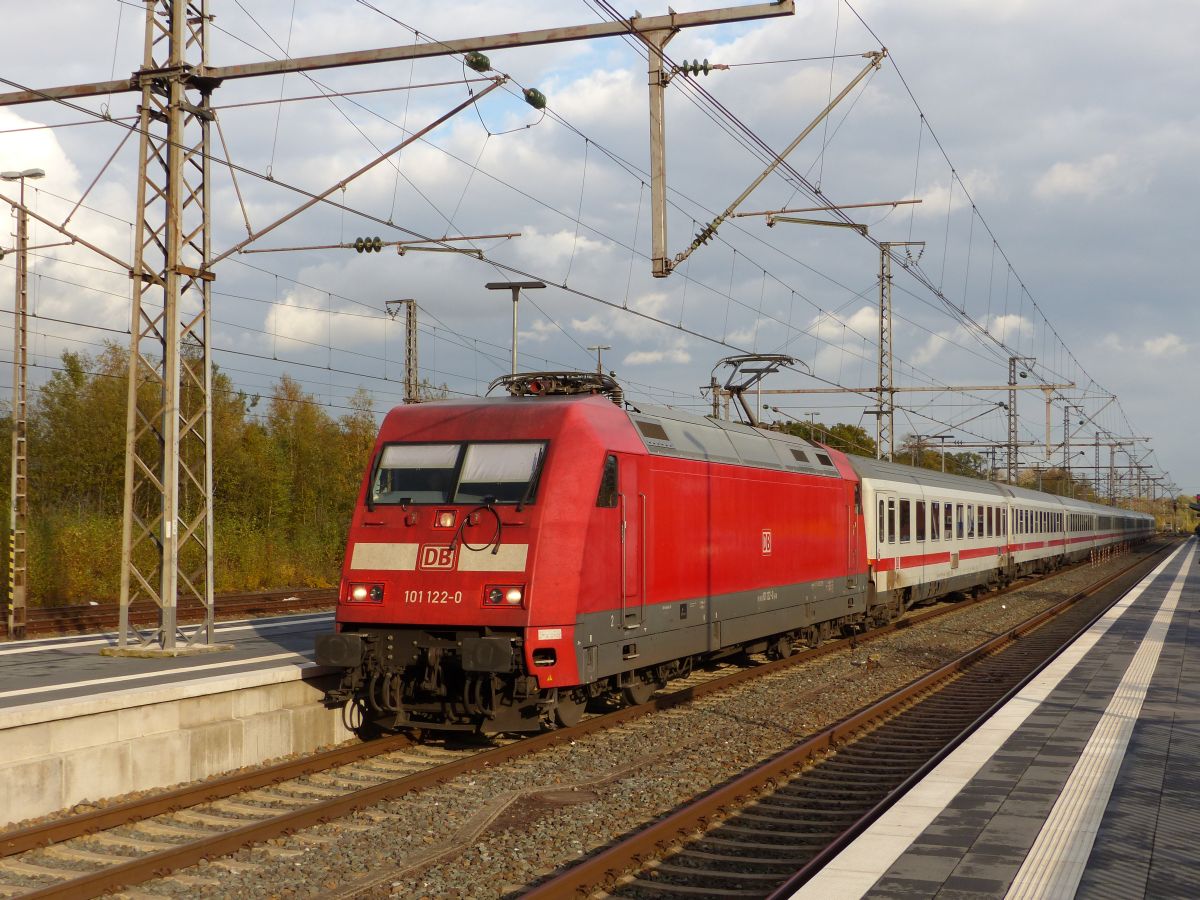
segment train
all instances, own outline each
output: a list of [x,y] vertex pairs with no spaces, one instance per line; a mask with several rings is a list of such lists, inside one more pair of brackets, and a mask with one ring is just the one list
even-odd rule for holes
[[1026,489],[855,456],[778,431],[625,401],[614,378],[595,373],[531,373],[501,378],[508,395],[397,406],[383,420],[350,525],[333,632],[317,636],[315,660],[340,676],[325,696],[328,707],[343,707],[359,732],[418,731],[525,732],[575,724],[592,702],[642,703],[667,682],[723,657],[752,651],[785,658],[797,647],[883,625],[913,606],[939,597],[980,592],[1081,559],[1106,547],[1143,541],[1155,530],[1152,516]]

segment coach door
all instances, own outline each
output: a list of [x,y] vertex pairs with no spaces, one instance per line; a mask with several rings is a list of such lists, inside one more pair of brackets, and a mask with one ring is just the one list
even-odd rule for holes
[[[876,530],[875,557],[877,561],[876,572],[881,573],[892,570],[897,552],[896,542],[897,528],[897,499],[894,493],[876,492],[876,508],[875,512]],[[877,590],[889,590],[894,577],[884,576],[876,579]]]
[[645,536],[647,512],[647,496],[640,491],[636,458],[623,457],[621,461],[619,503],[621,523],[621,559],[622,613],[623,625],[627,628],[636,628],[642,626],[646,580]]

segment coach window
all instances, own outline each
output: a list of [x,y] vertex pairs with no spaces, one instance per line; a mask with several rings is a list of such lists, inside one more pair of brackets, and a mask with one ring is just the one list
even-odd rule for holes
[[888,498],[888,522],[887,535],[889,544],[895,543],[896,539],[896,502],[894,498]]
[[969,540],[975,538],[975,510],[976,508],[974,504],[968,504],[966,508],[966,535]]
[[940,528],[941,506],[940,502],[935,501],[931,504],[930,527],[930,540],[937,541],[940,539]]
[[944,510],[943,529],[943,533],[946,540],[952,540],[954,532],[953,517],[953,504],[949,502],[944,502],[943,506]]
[[915,539],[920,542],[926,541],[926,502],[923,500],[915,501],[916,511],[916,534]]
[[984,537],[984,509],[982,505],[976,506],[976,520],[977,522],[976,533],[980,538]]
[[884,542],[886,533],[885,528],[885,500],[882,498],[878,498],[878,518],[876,534],[878,543]]
[[905,543],[911,541],[911,510],[910,512],[911,501],[907,499],[901,499],[899,502],[899,528],[900,542]]
[[964,504],[956,504],[956,535],[958,540],[962,540],[965,536],[964,513]]
[[989,505],[986,509],[986,536],[990,537],[994,535],[994,508]]
[[616,508],[618,504],[618,458],[612,454],[608,454],[605,458],[596,506],[602,508]]

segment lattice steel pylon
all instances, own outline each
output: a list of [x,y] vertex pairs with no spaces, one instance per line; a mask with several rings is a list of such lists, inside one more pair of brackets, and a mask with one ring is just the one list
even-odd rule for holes
[[891,243],[880,242],[880,301],[879,320],[876,431],[876,458],[885,458],[889,461],[893,460],[894,411],[892,330],[892,296]]
[[[214,613],[213,578],[210,309],[212,276],[204,271],[211,252],[209,225],[209,153],[210,95],[215,83],[193,75],[194,67],[206,65],[207,0],[152,0],[147,6],[144,64],[135,77],[141,89],[139,179],[133,284],[122,551],[119,646],[124,649],[132,639],[140,646],[173,653],[181,645],[197,649],[212,645]],[[138,599],[149,598],[161,609],[158,627],[145,631],[130,627],[129,606]],[[181,598],[199,602],[204,611],[203,623],[187,632],[181,628],[177,613]]]

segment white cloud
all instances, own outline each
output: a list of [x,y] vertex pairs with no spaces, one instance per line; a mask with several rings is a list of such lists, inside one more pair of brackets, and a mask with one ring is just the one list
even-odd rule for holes
[[1147,339],[1142,344],[1143,350],[1151,356],[1162,357],[1175,356],[1187,351],[1188,347],[1177,334],[1169,333],[1159,337]]
[[1173,357],[1187,352],[1190,346],[1177,334],[1169,332],[1157,337],[1147,338],[1133,344],[1129,343],[1116,333],[1109,333],[1099,342],[1099,346],[1106,351],[1119,354],[1135,353],[1140,355],[1144,354],[1153,357]]
[[[907,360],[917,366],[926,366],[934,361],[945,351],[955,345],[970,346],[975,342],[975,332],[961,323],[952,328],[940,330],[931,335],[913,352],[907,355]],[[1015,347],[1033,335],[1035,329],[1031,320],[1015,314],[1002,315],[998,314],[979,323],[990,333],[1010,346]]]
[[552,323],[542,319],[538,319],[533,322],[529,330],[519,330],[519,345],[528,342],[543,343],[560,333],[559,328]]
[[1037,180],[1033,191],[1035,196],[1045,199],[1071,196],[1096,197],[1117,183],[1113,177],[1121,162],[1115,153],[1106,153],[1078,163],[1066,162],[1057,162]]
[[692,362],[692,357],[687,348],[686,336],[680,335],[670,341],[669,345],[658,350],[636,351],[627,354],[622,360],[625,365],[632,366],[648,365],[662,363],[670,363],[680,365]]
[[[574,329],[585,334],[618,335],[633,340],[645,340],[661,330],[660,324],[640,316],[630,315],[621,310],[609,308],[583,319],[572,319],[570,325]],[[661,292],[649,292],[638,297],[630,304],[631,308],[654,318],[665,318],[664,313],[671,299],[668,294]]]
[[377,339],[381,326],[380,320],[357,315],[347,316],[338,315],[336,308],[329,310],[322,308],[329,303],[329,297],[301,289],[289,293],[277,304],[271,306],[266,313],[263,325],[264,335],[245,335],[251,342],[273,347],[282,353],[286,349],[288,357],[316,348],[361,346]]
[[952,213],[969,207],[967,192],[978,205],[984,198],[996,195],[999,179],[994,172],[973,169],[965,172],[959,172],[957,179],[951,179],[948,174],[944,178],[919,189],[915,198],[923,201],[911,208],[916,219],[944,217],[948,209]]

